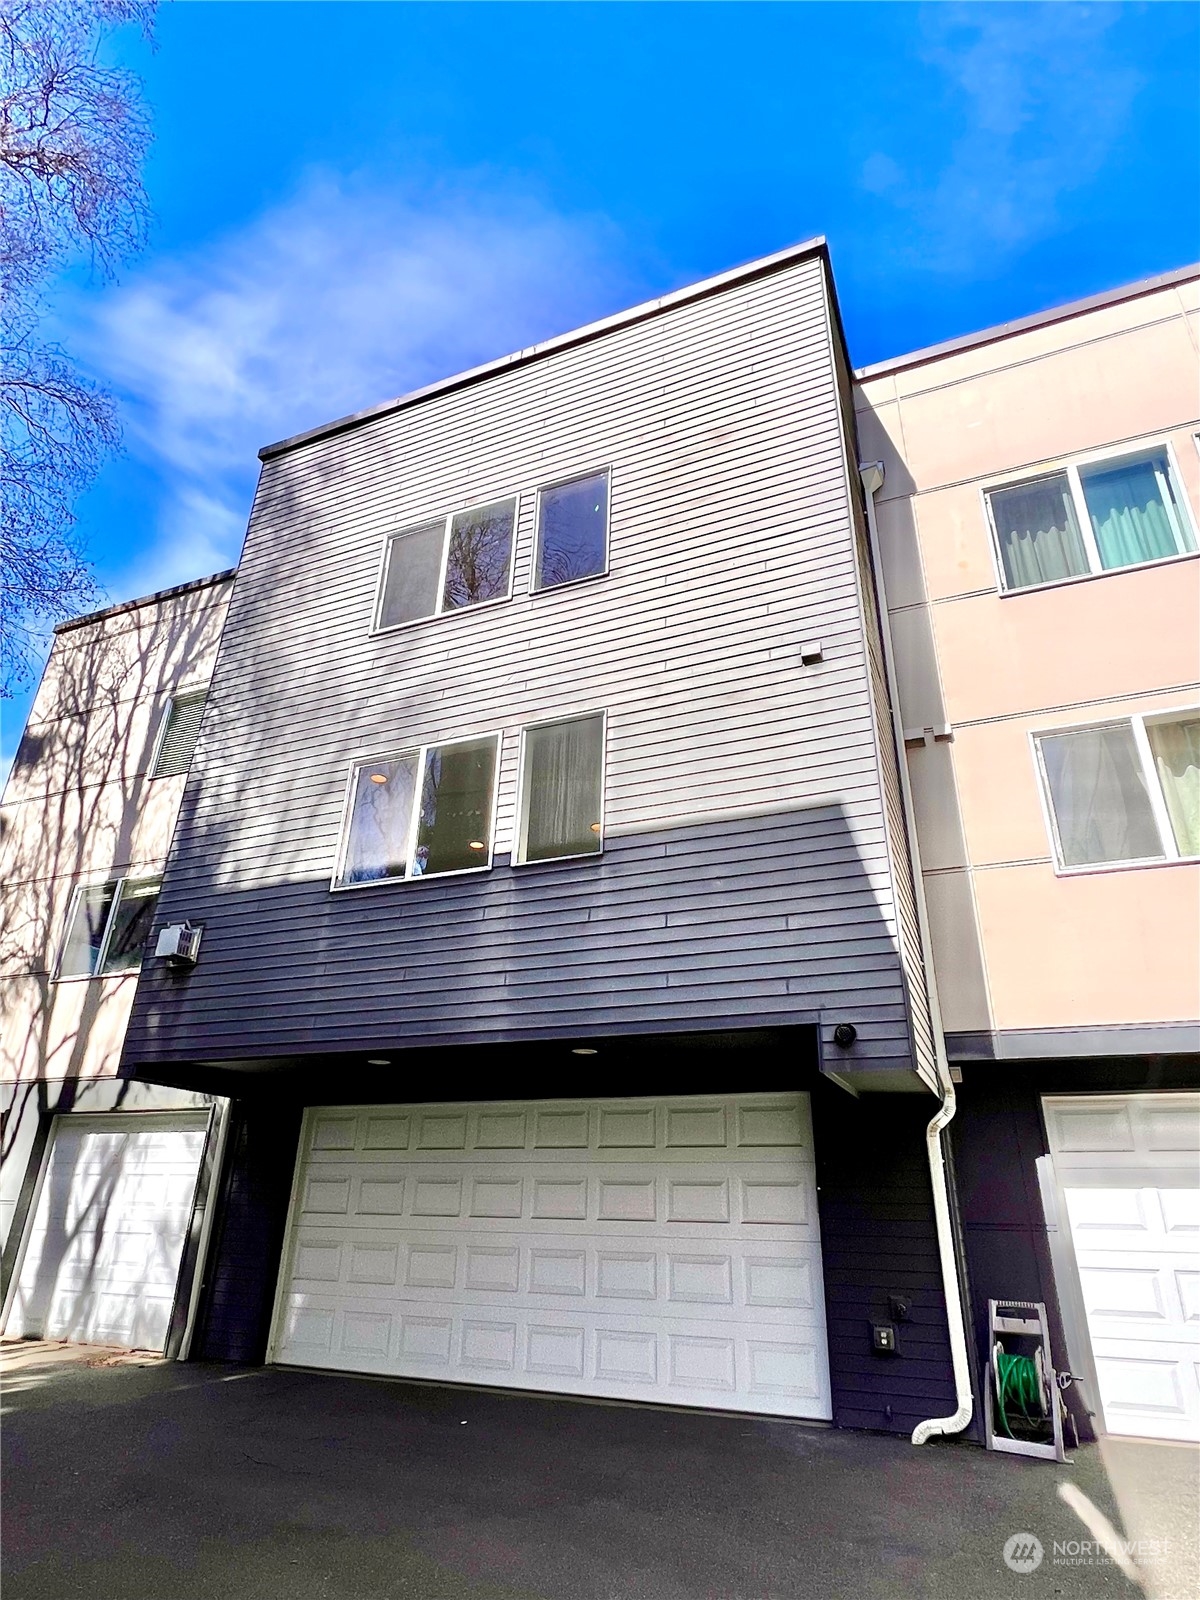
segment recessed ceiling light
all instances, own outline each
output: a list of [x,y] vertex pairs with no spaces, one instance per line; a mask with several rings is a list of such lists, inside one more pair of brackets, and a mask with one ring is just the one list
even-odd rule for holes
[[380,773],[372,773],[370,776],[370,782],[377,784],[385,784],[388,780],[387,775]]
[[570,1053],[580,1056],[594,1056],[599,1053],[595,1048],[585,1047],[574,1047]]
[[372,1057],[374,1058],[367,1058],[367,1064],[374,1066],[387,1066],[391,1064],[390,1058]]

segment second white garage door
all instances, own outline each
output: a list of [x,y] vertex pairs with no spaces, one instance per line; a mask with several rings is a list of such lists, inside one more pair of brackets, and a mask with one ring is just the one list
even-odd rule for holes
[[9,1336],[111,1343],[149,1350],[164,1348],[208,1125],[208,1112],[133,1112],[108,1115],[67,1115],[57,1117],[25,1241],[5,1329]]
[[272,1359],[284,1363],[823,1419],[831,1415],[811,1124],[807,1095],[625,1101],[493,1103],[313,1109],[305,1119],[273,1334]]

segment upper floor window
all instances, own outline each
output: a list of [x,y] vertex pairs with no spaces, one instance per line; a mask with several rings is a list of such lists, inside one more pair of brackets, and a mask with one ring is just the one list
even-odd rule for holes
[[333,886],[348,887],[395,879],[409,879],[490,867],[499,734],[488,735],[422,747],[376,760],[357,763],[352,772],[343,839]]
[[1134,716],[1088,727],[1044,734],[1035,739],[1046,792],[1058,865],[1063,868],[1200,857],[1200,713],[1164,716]]
[[609,484],[609,472],[605,471],[542,488],[538,495],[537,540],[535,557],[533,589],[542,590],[603,573],[607,567]]
[[152,778],[184,773],[188,770],[197,741],[208,692],[207,687],[175,695],[172,699],[162,720],[150,774]]
[[407,528],[388,538],[376,625],[382,629],[503,598],[510,594],[513,542],[517,505],[515,498],[479,506]]
[[523,743],[517,861],[530,862],[594,854],[602,849],[602,803],[604,736],[604,715],[596,714],[525,728]]
[[1012,590],[1144,564],[1195,551],[1196,542],[1187,505],[1166,446],[1083,463],[986,491],[1005,589]]
[[153,921],[160,885],[158,880],[118,879],[77,888],[71,908],[58,971],[59,978],[103,976],[135,971],[140,967],[144,948]]

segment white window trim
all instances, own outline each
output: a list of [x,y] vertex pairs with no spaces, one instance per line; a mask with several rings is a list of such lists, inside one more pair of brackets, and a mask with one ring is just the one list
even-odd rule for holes
[[[1067,877],[1200,862],[1200,856],[1181,854],[1176,841],[1146,730],[1148,725],[1186,721],[1200,715],[1200,703],[1166,709],[1098,718],[1081,723],[1041,727],[1028,733],[1044,823],[1051,843],[1056,877]],[[1041,749],[1041,740],[1047,737],[1131,724],[1134,742],[1155,821],[1164,849],[1161,855],[1108,862],[1085,863],[1075,866],[1065,865],[1051,791]]]
[[[329,890],[335,893],[439,881],[491,871],[494,863],[500,774],[503,757],[504,730],[488,729],[477,733],[446,739],[432,739],[422,743],[356,757],[351,762],[343,803],[337,850]],[[475,866],[427,875],[412,875],[410,870],[419,824],[421,790],[427,751],[480,741],[491,738],[495,747],[487,860]],[[400,759],[414,755],[417,759],[417,773],[413,805],[405,847],[405,870],[403,875],[386,876],[357,883],[340,882],[349,843],[354,800],[360,771],[369,764]]]
[[[86,982],[102,979],[121,979],[138,976],[140,966],[120,972],[107,973],[103,971],[118,909],[127,885],[140,888],[151,885],[160,893],[162,881],[161,875],[129,872],[119,878],[108,874],[81,880],[73,889],[59,942],[59,950],[53,978],[53,983]],[[105,887],[110,884],[115,885],[115,890],[106,921],[94,968],[90,973],[63,974],[62,969],[68,941],[82,897],[88,890]]]
[[[1200,553],[1200,529],[1186,489],[1172,439],[1158,434],[1067,457],[1055,459],[981,481],[979,489],[983,519],[989,535],[989,546],[998,593],[1003,598],[1095,580],[1197,558]],[[1170,484],[1165,486],[1164,503],[1178,545],[1185,544],[1190,536],[1193,549],[1177,549],[1173,554],[1109,569],[1102,566],[1082,488],[1079,469],[1143,456],[1158,451],[1166,453],[1170,471]],[[1058,475],[1067,476],[1076,518],[1090,571],[1040,583],[1010,587],[1007,582],[990,496],[994,492]]]
[[[477,500],[443,514],[435,513],[423,518],[417,516],[384,537],[377,575],[371,637],[382,636],[424,625],[447,617],[474,613],[508,602],[513,598],[515,569],[522,499],[520,490]],[[513,503],[513,522],[505,592],[467,606],[445,609],[444,590],[453,522],[456,517],[488,506],[506,503]],[[437,609],[427,615],[387,625],[381,621],[392,544],[407,532],[434,521],[443,520],[443,539],[437,586]]]
[[[610,570],[613,475],[612,464],[605,464],[555,479],[539,486],[535,495],[534,534],[532,556],[529,575],[529,595],[536,596],[563,591],[608,575]],[[606,483],[604,541],[604,562],[598,570],[564,582],[551,585],[537,585],[537,578],[541,553],[542,531],[542,498],[545,493],[599,476],[605,476]]]
[[155,770],[166,736],[172,711],[177,700],[184,699],[203,694],[207,696],[211,689],[211,680],[205,683],[188,686],[180,686],[172,690],[161,713],[150,759],[146,772],[148,780],[157,781],[159,777],[172,776],[185,776],[185,774],[156,774]]
[[[608,737],[609,728],[607,708],[592,707],[534,721],[522,725],[519,738],[514,845],[511,861],[514,867],[551,867],[563,861],[589,861],[601,859],[605,851]],[[598,850],[541,858],[533,862],[526,859],[527,825],[526,737],[528,732],[596,717],[601,718],[602,730],[600,765],[600,843]]]

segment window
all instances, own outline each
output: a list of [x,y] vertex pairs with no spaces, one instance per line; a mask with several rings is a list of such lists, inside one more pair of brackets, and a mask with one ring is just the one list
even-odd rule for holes
[[1012,590],[1143,564],[1195,551],[1196,545],[1188,511],[1166,447],[1081,464],[986,492],[1003,576],[1004,589]]
[[509,593],[517,500],[510,499],[466,510],[404,529],[388,539],[377,621],[378,628],[386,628],[506,597]]
[[343,846],[333,886],[349,887],[396,879],[409,879],[487,868],[491,864],[492,827],[499,735],[485,736],[424,747],[374,761],[357,763],[352,774]]
[[521,787],[521,811],[517,858],[524,863],[599,853],[602,847],[602,782],[604,739],[604,716],[597,714],[524,729]]
[[197,740],[208,693],[207,688],[176,695],[171,701],[163,719],[150,774],[152,778],[181,774],[188,770]]
[[76,892],[69,917],[58,973],[59,978],[102,976],[135,971],[140,967],[144,948],[154,917],[160,885],[158,880],[119,879],[100,884],[81,886]]
[[1065,868],[1200,856],[1200,713],[1181,717],[1130,717],[1091,727],[1038,736],[1035,741],[1047,793],[1058,863]]
[[537,546],[533,587],[542,590],[601,573],[607,568],[607,549],[609,484],[607,471],[544,488],[539,491]]

